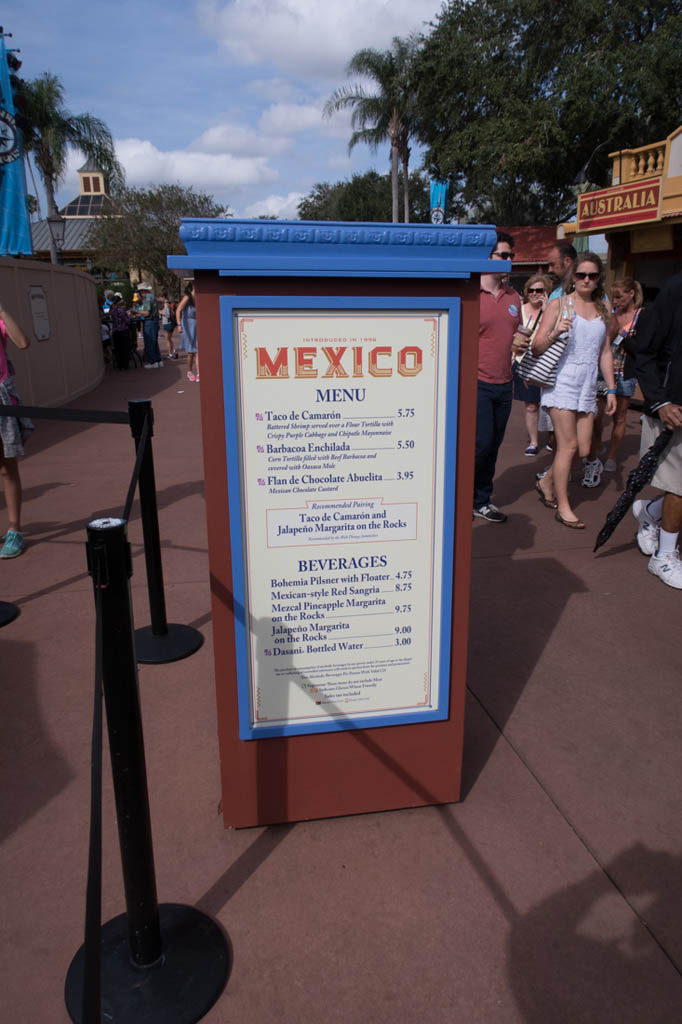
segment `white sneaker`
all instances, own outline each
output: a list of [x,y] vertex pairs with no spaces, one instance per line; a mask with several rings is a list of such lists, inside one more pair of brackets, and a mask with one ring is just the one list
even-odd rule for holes
[[604,468],[600,459],[596,458],[594,461],[584,460],[584,474],[581,482],[581,486],[589,488],[597,487],[600,483],[601,479],[601,475]]
[[647,500],[639,499],[632,504],[632,512],[639,524],[636,538],[638,546],[641,552],[648,556],[654,555],[658,547],[660,521],[655,520],[650,514],[647,507],[649,503]]
[[660,556],[654,554],[649,558],[648,571],[659,578],[667,585],[677,589],[682,590],[682,563],[678,549]]

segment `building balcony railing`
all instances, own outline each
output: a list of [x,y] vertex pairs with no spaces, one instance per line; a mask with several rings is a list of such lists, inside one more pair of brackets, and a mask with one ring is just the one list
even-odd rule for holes
[[627,149],[608,154],[612,161],[612,185],[623,184],[662,175],[665,160],[666,140],[634,149]]

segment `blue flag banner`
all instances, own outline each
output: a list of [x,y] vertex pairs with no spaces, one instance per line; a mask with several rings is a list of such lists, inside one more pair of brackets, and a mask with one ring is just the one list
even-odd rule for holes
[[15,112],[9,74],[4,35],[0,39],[0,255],[32,255],[32,247],[23,162],[21,135],[15,121]]
[[448,187],[448,183],[443,181],[431,180],[430,187],[430,198],[431,222],[435,224],[443,224],[445,220],[445,216]]

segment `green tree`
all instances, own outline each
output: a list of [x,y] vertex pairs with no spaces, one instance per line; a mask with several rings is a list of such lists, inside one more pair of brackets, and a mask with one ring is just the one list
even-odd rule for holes
[[230,215],[210,195],[195,189],[178,185],[160,185],[146,189],[122,188],[113,198],[110,212],[94,222],[88,237],[94,263],[109,270],[125,274],[132,269],[136,270],[139,278],[148,273],[171,294],[178,295],[179,279],[166,265],[167,255],[182,254],[186,251],[179,235],[180,224],[183,217],[216,217]]
[[431,32],[423,38],[414,70],[416,135],[427,148],[426,163],[432,173],[450,179],[462,215],[502,223],[556,223],[575,212],[577,178],[588,179],[595,187],[609,184],[609,152],[643,145],[663,138],[679,124],[682,101],[682,77],[679,73],[682,32],[682,0],[574,0],[569,9],[557,0],[449,0],[437,17]]
[[[319,220],[381,222],[390,221],[392,212],[392,183],[390,174],[381,175],[373,170],[362,174],[355,174],[349,179],[332,184],[325,182],[316,184],[308,195],[298,204],[298,214],[302,220]],[[420,172],[414,171],[409,175],[409,214],[412,221],[425,224],[430,221],[430,197],[428,180]],[[402,173],[398,182],[402,185]]]
[[391,149],[392,219],[395,223],[399,220],[398,199],[399,191],[398,168],[401,162],[403,169],[403,205],[405,222],[409,221],[409,178],[408,169],[410,150],[409,143],[413,133],[413,103],[411,83],[411,69],[416,42],[394,37],[389,51],[381,52],[372,48],[365,48],[356,52],[347,66],[347,75],[359,75],[373,80],[378,91],[369,93],[361,83],[337,88],[324,106],[324,117],[331,117],[335,111],[351,108],[351,124],[353,131],[348,146],[349,152],[359,143],[367,144],[374,153],[388,139]]
[[[55,191],[64,174],[69,149],[78,149],[95,162],[106,178],[110,192],[119,189],[124,184],[124,173],[115,156],[113,139],[106,123],[90,114],[74,115],[64,107],[64,88],[59,77],[47,71],[37,78],[23,83],[22,131],[25,151],[33,156],[45,189],[48,215],[57,213]],[[50,254],[53,264],[57,261],[56,249],[50,238]]]

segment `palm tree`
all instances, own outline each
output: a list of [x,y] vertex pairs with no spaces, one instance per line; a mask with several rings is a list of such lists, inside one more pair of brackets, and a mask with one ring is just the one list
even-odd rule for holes
[[364,48],[355,53],[347,67],[347,74],[360,75],[374,80],[379,90],[369,94],[360,83],[337,88],[324,106],[324,116],[329,117],[338,110],[352,108],[351,124],[353,131],[348,146],[349,153],[359,142],[366,143],[374,152],[388,139],[391,148],[392,198],[392,218],[395,223],[399,220],[398,199],[398,166],[401,161],[403,168],[404,221],[409,222],[408,180],[409,140],[412,135],[412,94],[410,77],[412,61],[416,46],[414,39],[403,40],[394,36],[390,50],[382,52],[372,48]]
[[[100,168],[112,192],[124,185],[124,172],[116,159],[112,135],[104,122],[90,114],[74,115],[65,108],[63,86],[58,76],[46,72],[32,80],[24,83],[24,123],[22,127],[25,152],[32,154],[45,188],[48,216],[57,214],[55,191],[65,172],[68,152],[71,147],[80,150]],[[57,263],[57,255],[54,243],[50,237],[51,262]]]

